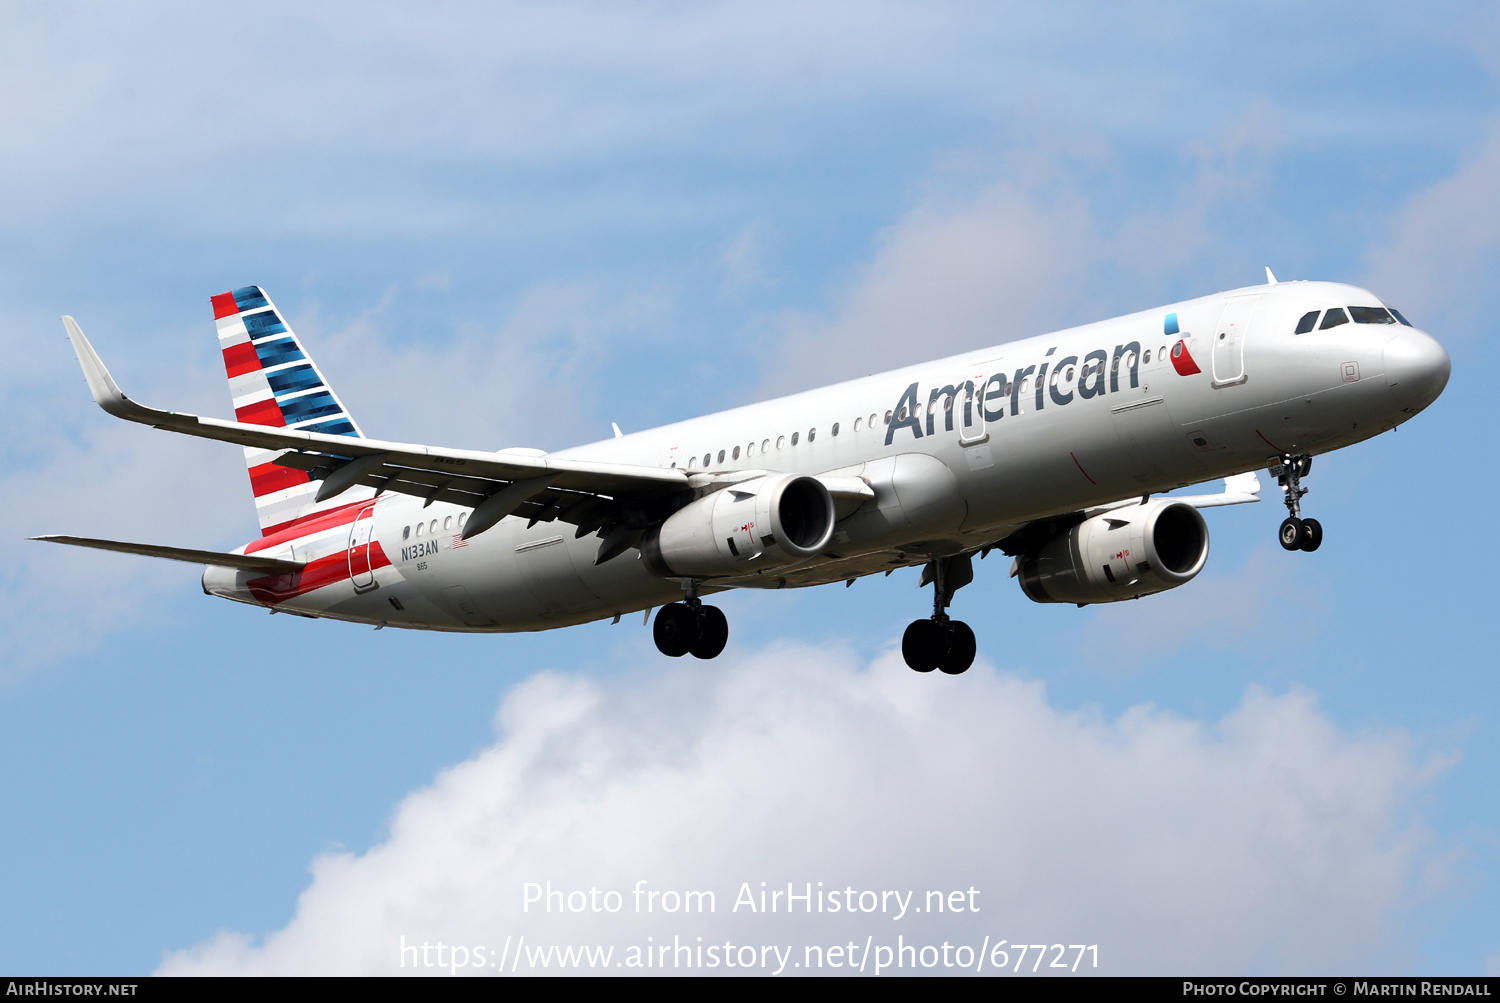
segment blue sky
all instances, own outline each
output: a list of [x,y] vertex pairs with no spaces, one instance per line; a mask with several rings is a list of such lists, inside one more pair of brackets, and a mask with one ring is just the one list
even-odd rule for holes
[[[741,823],[718,849],[695,849],[689,872],[731,886],[753,865],[789,879],[855,866],[872,881],[1006,883],[983,849],[1070,832],[1061,805],[963,760],[994,737],[950,692],[967,683],[996,721],[1034,721],[1038,762],[1086,764],[1096,748],[1119,749],[1121,804],[1094,792],[1075,853],[1101,863],[1055,896],[1013,887],[1008,916],[1065,931],[1097,921],[1123,970],[1480,972],[1500,969],[1500,718],[1490,623],[1497,591],[1482,555],[1497,463],[1488,402],[1498,323],[1488,305],[1500,267],[1500,12],[1492,5],[1051,5],[487,5],[204,8],[163,3],[141,13],[77,5],[17,7],[0,49],[0,332],[13,363],[3,371],[4,608],[0,615],[0,969],[52,973],[150,972],[162,962],[243,970],[378,969],[389,930],[354,945],[325,939],[356,902],[414,900],[472,942],[496,924],[467,900],[444,911],[443,881],[392,862],[423,859],[423,813],[439,793],[462,811],[492,805],[516,840],[572,817],[600,820],[665,881],[702,800],[663,820],[637,809],[662,793],[614,758],[624,809],[576,780],[591,741],[668,765],[683,734],[704,751],[669,794],[705,783]],[[228,414],[207,297],[252,282],[268,289],[369,435],[468,447],[567,446],[861,373],[1259,281],[1267,264],[1280,276],[1365,284],[1445,343],[1455,371],[1444,397],[1399,431],[1317,461],[1306,506],[1328,533],[1315,556],[1276,549],[1277,501],[1209,513],[1214,553],[1199,581],[1145,602],[1082,610],[1029,604],[992,557],[957,604],[979,635],[981,666],[929,700],[892,663],[890,647],[927,600],[903,574],[792,595],[727,596],[732,642],[722,664],[665,666],[637,621],[507,637],[427,636],[270,616],[201,596],[193,568],[25,542],[48,531],[227,549],[255,532],[238,451],[111,421],[89,403],[57,316],[75,315],[130,394],[156,406]],[[785,797],[766,801],[726,782],[770,752],[741,735],[779,706],[763,675],[857,749],[894,742],[851,707],[924,708],[914,735],[971,734],[945,758],[913,751],[930,771],[973,770],[972,801],[996,807],[1004,790],[1055,829],[992,809],[925,802],[921,773],[879,773],[787,724],[776,746],[811,756],[758,782]],[[594,881],[616,872],[582,827],[544,858],[516,844],[492,879],[498,896],[552,867]],[[837,847],[801,776],[891,785],[888,805],[850,811],[870,824]],[[878,828],[915,803],[973,859],[928,871],[931,831]],[[580,743],[557,761],[518,760],[529,708]],[[1201,819],[1144,750],[1171,738],[1195,771]],[[524,811],[478,779],[497,762],[548,792]],[[1119,878],[1138,857],[1113,830],[1203,854],[1157,858],[1128,889]],[[1292,815],[1304,821],[1239,846],[1221,835]],[[1132,901],[1157,935],[1126,950]],[[1050,777],[1081,792],[1101,776],[1082,764]],[[807,844],[778,847],[777,813]],[[1286,770],[1263,765],[1276,747],[1300,754]],[[483,842],[448,849],[454,861],[476,860]]]

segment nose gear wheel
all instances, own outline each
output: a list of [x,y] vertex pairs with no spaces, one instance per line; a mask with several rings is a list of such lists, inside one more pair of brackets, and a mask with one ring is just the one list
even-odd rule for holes
[[1308,552],[1317,550],[1323,539],[1322,525],[1315,519],[1302,519],[1300,511],[1300,500],[1310,490],[1301,486],[1301,479],[1310,473],[1313,458],[1308,455],[1283,454],[1272,458],[1268,463],[1269,472],[1276,477],[1285,495],[1284,502],[1290,515],[1281,525],[1278,531],[1278,539],[1282,547],[1289,551],[1301,550]]

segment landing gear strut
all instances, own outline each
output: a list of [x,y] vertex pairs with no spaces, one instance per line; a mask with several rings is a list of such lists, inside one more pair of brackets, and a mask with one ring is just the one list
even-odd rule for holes
[[727,643],[728,631],[727,618],[718,607],[703,604],[696,594],[696,582],[690,579],[684,581],[685,600],[663,606],[658,612],[653,625],[653,638],[660,652],[671,657],[679,657],[690,653],[699,659],[712,659],[721,653]]
[[934,583],[934,611],[931,618],[912,622],[903,634],[902,649],[904,660],[914,671],[927,672],[938,669],[948,674],[961,674],[970,667],[976,655],[976,640],[972,629],[964,622],[949,619],[945,611],[957,589],[969,583],[973,577],[971,558],[967,554],[954,557],[938,558],[928,564],[920,584]]
[[1317,550],[1323,539],[1322,527],[1317,519],[1301,519],[1300,500],[1309,490],[1301,486],[1300,480],[1311,472],[1312,456],[1284,454],[1272,458],[1268,463],[1269,472],[1276,477],[1285,495],[1284,501],[1290,515],[1280,526],[1278,536],[1281,546],[1288,551],[1300,550],[1309,552]]

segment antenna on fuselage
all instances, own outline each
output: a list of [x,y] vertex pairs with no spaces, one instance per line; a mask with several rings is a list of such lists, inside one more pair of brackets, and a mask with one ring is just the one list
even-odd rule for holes
[[1269,266],[1265,266],[1265,271],[1268,285],[1275,285],[1278,281],[1272,272]]
[[623,438],[623,434],[617,423],[611,421],[611,425],[613,432],[615,438]]

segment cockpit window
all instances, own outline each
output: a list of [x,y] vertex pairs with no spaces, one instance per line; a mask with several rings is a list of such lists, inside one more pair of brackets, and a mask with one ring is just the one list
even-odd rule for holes
[[1314,310],[1303,315],[1299,321],[1295,329],[1295,334],[1301,335],[1311,332],[1315,327],[1320,311]]
[[1412,327],[1413,325],[1397,310],[1393,308],[1389,308],[1391,312],[1400,323],[1405,326]]
[[1331,308],[1325,315],[1319,329],[1326,330],[1349,322],[1349,319],[1345,312],[1342,308]]
[[1375,307],[1350,306],[1349,310],[1355,322],[1361,324],[1392,324],[1396,321],[1384,307]]

